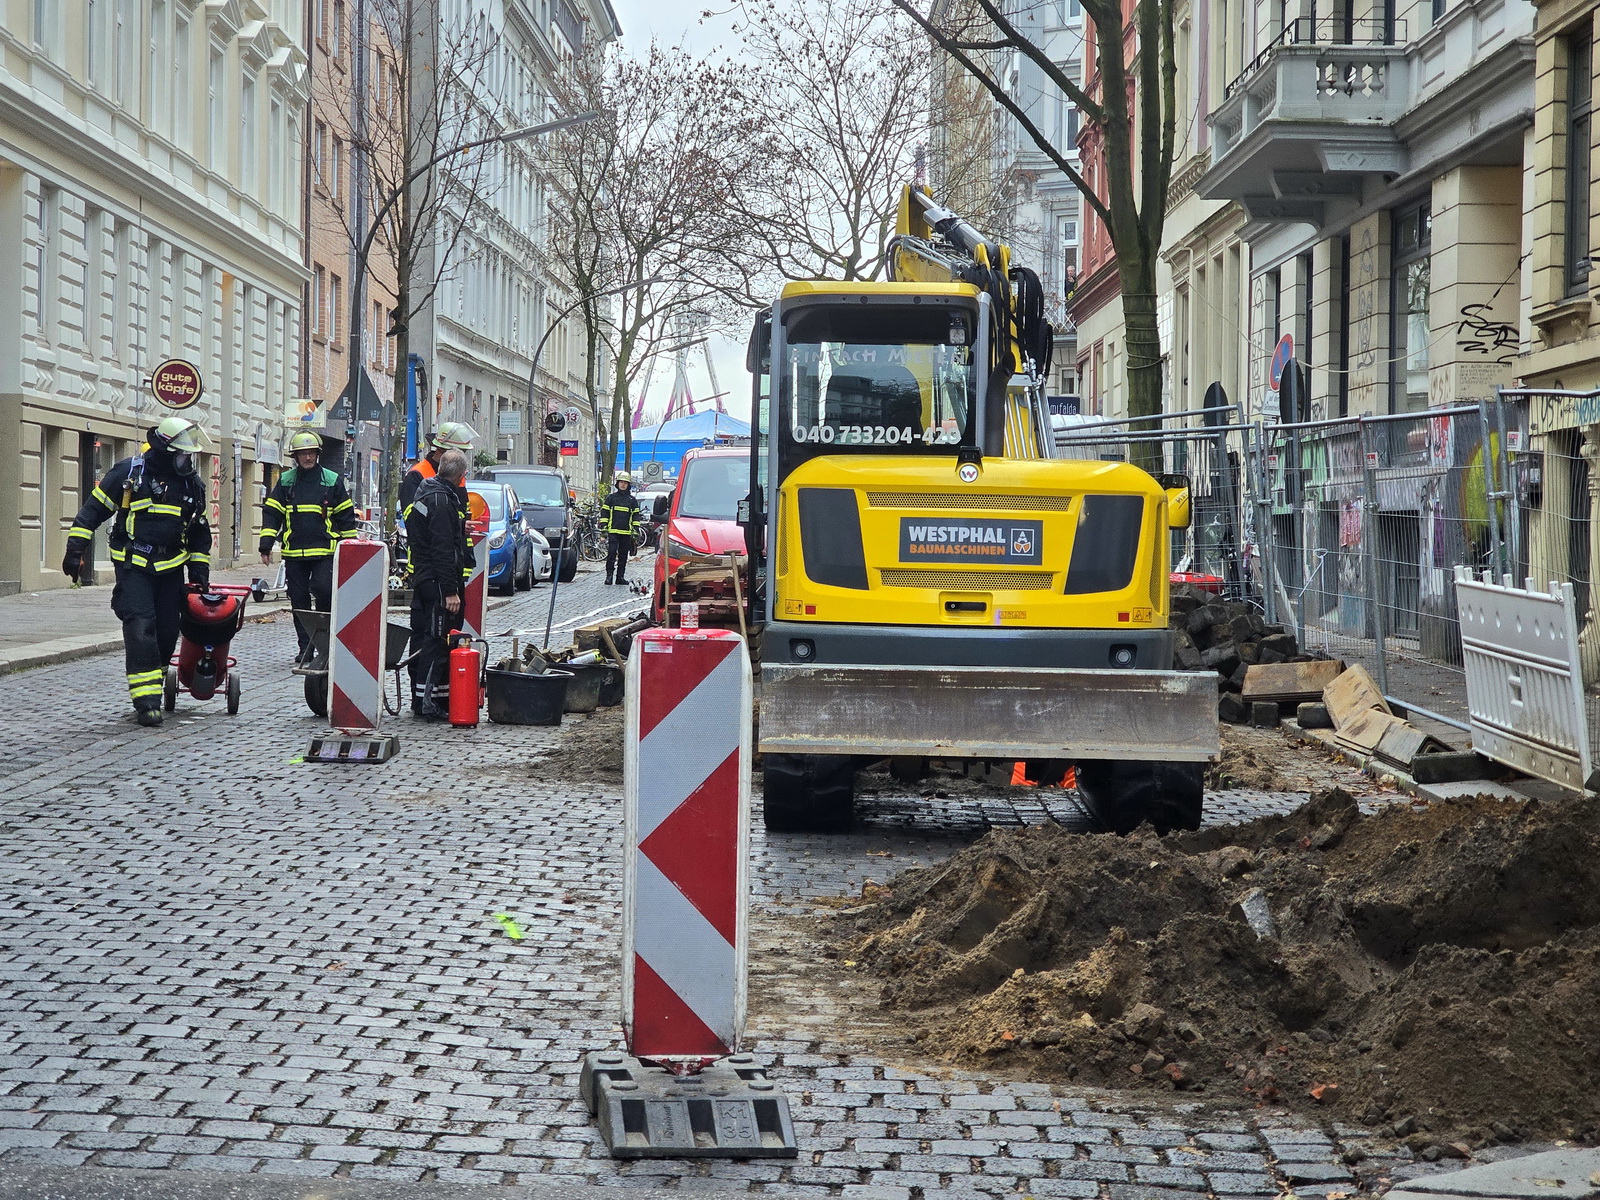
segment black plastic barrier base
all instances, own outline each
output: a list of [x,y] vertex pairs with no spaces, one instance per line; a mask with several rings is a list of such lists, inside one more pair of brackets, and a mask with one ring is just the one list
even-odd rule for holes
[[339,763],[382,763],[398,754],[398,737],[392,734],[375,734],[358,736],[330,734],[312,737],[304,762]]
[[715,1061],[692,1076],[679,1076],[619,1051],[598,1051],[585,1055],[580,1082],[581,1094],[614,1158],[751,1157],[796,1157],[798,1152],[787,1100],[750,1054],[736,1054]]

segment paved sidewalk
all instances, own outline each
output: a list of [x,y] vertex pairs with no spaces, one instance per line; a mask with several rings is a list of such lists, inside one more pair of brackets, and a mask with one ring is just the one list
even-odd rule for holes
[[[105,572],[99,585],[79,588],[57,588],[0,598],[0,675],[37,666],[63,662],[122,649],[121,626],[109,607],[112,590],[110,572]],[[247,585],[264,570],[258,562],[254,568],[248,566],[213,572],[214,582]],[[286,602],[281,600],[260,605],[250,604],[249,614],[256,617],[287,608]]]
[[[108,572],[103,583],[90,587],[52,589],[0,598],[0,675],[122,650],[121,627],[110,608],[111,586]],[[624,588],[607,588],[600,580],[598,564],[583,563],[577,579],[556,589],[563,613],[567,613],[568,604],[588,600],[596,606],[629,600],[630,595]],[[541,584],[530,594],[540,598],[536,603],[523,596],[489,596],[491,626],[499,619],[495,614],[520,597],[519,620],[537,626],[542,635],[551,591],[548,584]],[[265,572],[274,575],[277,567],[265,568],[258,563],[212,573],[217,583],[248,585]],[[248,604],[247,619],[262,620],[289,608],[286,598]],[[634,565],[635,580],[649,579],[649,559]]]

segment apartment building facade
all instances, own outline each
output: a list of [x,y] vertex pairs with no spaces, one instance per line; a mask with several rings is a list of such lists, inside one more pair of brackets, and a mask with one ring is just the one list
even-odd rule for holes
[[[138,451],[146,428],[168,413],[151,396],[146,381],[158,362],[186,358],[201,371],[205,392],[190,410],[211,441],[202,464],[212,491],[219,563],[248,552],[266,466],[274,460],[288,404],[299,390],[296,375],[304,283],[300,150],[308,90],[301,0],[3,0],[0,11],[0,418],[0,588],[65,586],[59,567],[71,518],[94,479],[120,457]],[[109,577],[103,533],[96,541],[102,577]]]
[[1521,0],[1352,0],[1324,16],[1306,2],[1260,22],[1253,6],[1224,7],[1224,44],[1243,48],[1214,62],[1227,82],[1208,116],[1211,161],[1194,187],[1200,196],[1237,203],[1246,218],[1240,235],[1248,242],[1251,340],[1248,398],[1252,414],[1271,410],[1266,369],[1279,336],[1293,332],[1298,356],[1311,367],[1307,419],[1408,412],[1484,399],[1514,377],[1525,283],[1524,164],[1530,160],[1534,113],[1533,6]]

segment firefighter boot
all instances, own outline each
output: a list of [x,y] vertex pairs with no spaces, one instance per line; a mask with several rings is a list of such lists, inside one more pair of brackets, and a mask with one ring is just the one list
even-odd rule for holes
[[440,688],[438,682],[441,664],[435,663],[430,666],[424,680],[419,684],[414,682],[412,686],[412,715],[427,721],[439,721],[447,719],[449,711],[438,703]]
[[136,720],[141,727],[160,727],[163,722],[163,713],[160,706],[160,698],[156,697],[148,700],[142,699],[135,704]]

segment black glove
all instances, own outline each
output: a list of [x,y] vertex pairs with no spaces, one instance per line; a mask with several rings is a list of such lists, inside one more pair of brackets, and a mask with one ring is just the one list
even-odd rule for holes
[[203,590],[209,585],[210,571],[209,565],[201,564],[189,564],[188,569],[188,578],[190,583]]
[[79,582],[83,567],[84,559],[84,547],[80,540],[74,539],[69,541],[62,565],[62,572],[75,583]]
[[258,551],[260,555],[265,556],[271,553],[274,543],[273,539],[267,538],[262,538],[259,544]]

